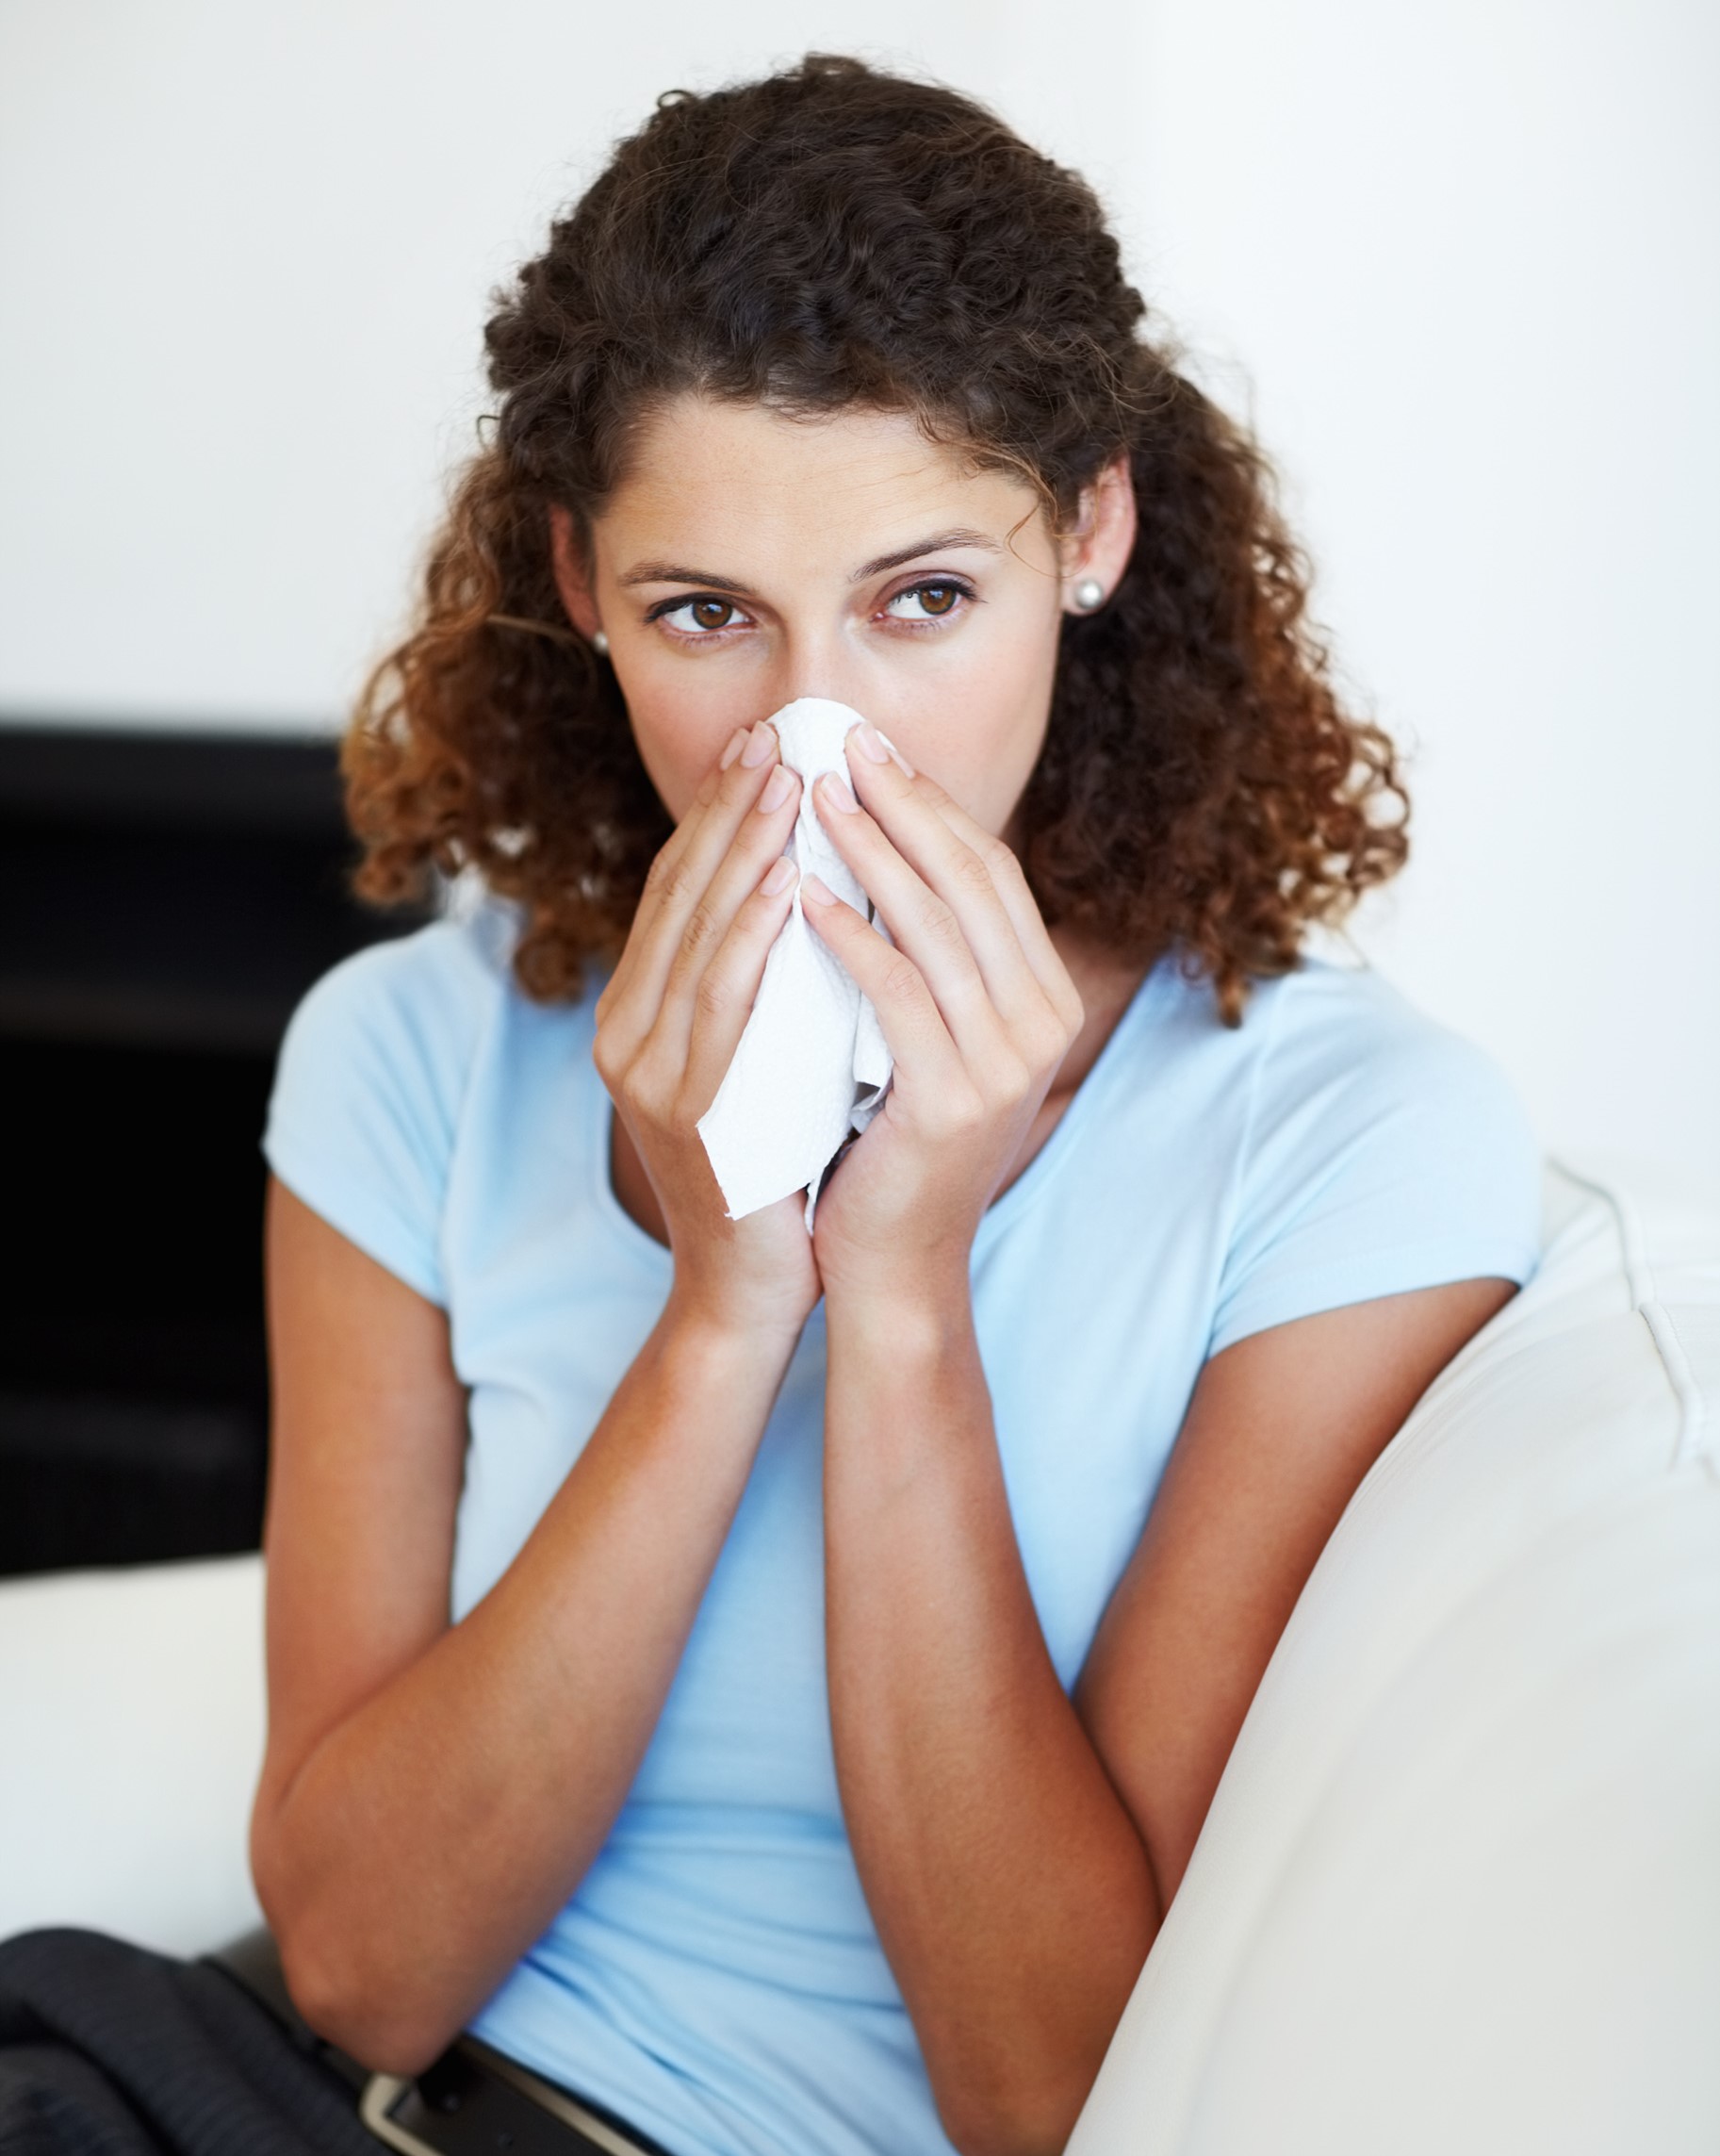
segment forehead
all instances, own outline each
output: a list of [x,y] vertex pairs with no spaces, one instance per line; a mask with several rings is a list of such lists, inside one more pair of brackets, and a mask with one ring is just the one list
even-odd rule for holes
[[[910,415],[894,412],[845,411],[803,420],[769,407],[684,395],[651,413],[635,435],[624,474],[593,526],[599,546],[623,568],[622,556],[696,560],[713,569],[852,565],[939,530],[972,526],[1002,542],[1040,507],[1035,490],[1011,473],[975,469],[960,451],[927,439]],[[1030,525],[1015,537],[1017,551],[1031,552]]]

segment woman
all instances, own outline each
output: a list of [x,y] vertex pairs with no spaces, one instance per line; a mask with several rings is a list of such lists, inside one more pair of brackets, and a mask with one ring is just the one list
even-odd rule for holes
[[[1185,1869],[1229,1750],[1285,1620],[1355,1485],[1430,1381],[1534,1266],[1536,1148],[1494,1068],[1367,973],[1314,962],[1302,946],[1405,857],[1390,745],[1336,705],[1257,452],[1152,345],[1092,194],[961,97],[816,57],[765,82],[663,103],[519,276],[485,333],[500,413],[433,551],[421,623],[372,680],[344,751],[366,896],[396,899],[437,869],[481,880],[482,901],[337,965],[301,1005],[285,1045],[266,1137],[275,1428],[269,1528],[270,1740],[252,1833],[254,1876],[303,2015],[369,2066],[416,2073],[465,2028],[680,2155],[1059,2148]],[[772,942],[795,905],[874,1003],[895,1062],[886,1105],[827,1178],[809,1237],[798,1195],[729,1220],[696,1129],[735,1050]],[[780,864],[799,801],[765,718],[798,695],[837,698],[867,716],[817,815],[892,935]]]

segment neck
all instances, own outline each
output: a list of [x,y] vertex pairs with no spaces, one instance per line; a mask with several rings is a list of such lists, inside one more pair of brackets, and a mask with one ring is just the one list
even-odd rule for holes
[[1145,963],[1122,962],[1114,952],[1061,925],[1050,928],[1047,932],[1081,998],[1085,1013],[1082,1026],[1065,1054],[1050,1087],[1048,1101],[1063,1101],[1076,1090],[1093,1065],[1149,968]]

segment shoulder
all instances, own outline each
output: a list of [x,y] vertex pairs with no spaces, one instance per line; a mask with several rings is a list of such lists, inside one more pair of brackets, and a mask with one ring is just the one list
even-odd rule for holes
[[461,918],[445,918],[348,955],[319,978],[297,1004],[282,1040],[261,1146],[271,1169],[298,1196],[429,1298],[444,1300],[435,1235],[471,1073],[515,996],[509,967],[518,922],[514,909],[488,900]]
[[1256,979],[1238,1027],[1223,1024],[1204,975],[1185,974],[1173,957],[1161,962],[1149,987],[1147,1022],[1137,1030],[1131,1051],[1138,1075],[1162,1092],[1174,1089],[1209,1132],[1220,1127],[1253,1158],[1265,1149],[1301,1154],[1354,1139],[1383,1119],[1404,1113],[1480,1120],[1533,1148],[1523,1106],[1500,1065],[1477,1044],[1430,1015],[1373,969],[1308,958],[1288,974]]
[[1538,1262],[1541,1150],[1522,1101],[1501,1067],[1483,1048],[1419,1009],[1377,972],[1308,960],[1293,973],[1260,985],[1241,1031],[1257,1029],[1216,1345],[1262,1325],[1368,1297],[1482,1275],[1526,1281]]
[[289,1020],[286,1040],[309,1034],[321,1038],[351,1031],[392,1031],[433,1054],[456,1049],[510,990],[509,965],[518,925],[513,909],[488,900],[461,918],[441,918],[401,936],[385,938],[349,954],[322,974],[304,994]]
[[1475,1114],[1529,1135],[1529,1123],[1515,1090],[1499,1063],[1479,1045],[1425,1012],[1377,971],[1309,959],[1293,972],[1259,985],[1250,1023],[1258,1025],[1256,1125],[1342,1111],[1346,1121],[1412,1111]]

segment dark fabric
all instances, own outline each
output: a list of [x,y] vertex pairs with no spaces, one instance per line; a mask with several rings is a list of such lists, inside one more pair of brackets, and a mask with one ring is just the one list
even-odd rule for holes
[[5,2156],[378,2156],[380,2146],[358,2120],[353,2093],[327,2065],[309,2054],[228,1975],[207,1963],[182,1962],[90,1931],[53,1928],[0,1941],[0,2151]]

